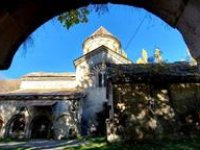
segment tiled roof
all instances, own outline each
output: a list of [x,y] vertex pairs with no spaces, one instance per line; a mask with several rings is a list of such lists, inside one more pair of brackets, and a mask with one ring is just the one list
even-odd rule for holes
[[85,95],[83,91],[77,90],[69,90],[65,89],[57,90],[53,89],[49,89],[47,90],[18,90],[10,92],[0,94],[0,100],[20,100],[24,101],[33,100],[51,100],[74,100],[79,99],[85,97]]
[[71,90],[67,89],[20,89],[18,90],[17,90],[5,93],[5,94],[14,95],[70,95],[75,93],[79,93],[82,92],[75,89],[69,89]]
[[73,72],[57,73],[53,73],[41,72],[32,72],[34,73],[29,73],[29,74],[22,76],[25,77],[64,77],[75,76],[75,73]]

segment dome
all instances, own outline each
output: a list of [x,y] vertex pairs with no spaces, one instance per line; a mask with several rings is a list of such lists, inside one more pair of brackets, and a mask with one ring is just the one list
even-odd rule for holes
[[115,37],[108,31],[103,27],[102,26],[96,30],[93,34],[84,41],[83,46],[83,50],[84,54],[86,54],[94,50],[103,45],[116,52],[122,54],[121,45],[120,41]]

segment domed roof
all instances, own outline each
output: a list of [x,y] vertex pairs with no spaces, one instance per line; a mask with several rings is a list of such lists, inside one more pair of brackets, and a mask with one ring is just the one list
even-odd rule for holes
[[98,35],[107,35],[114,36],[102,26],[96,30],[91,36]]
[[113,34],[108,31],[102,26],[99,28],[87,38],[86,39],[83,43],[83,50],[84,54],[85,54],[94,50],[103,45],[116,52],[121,53],[121,42],[114,36],[113,35]]

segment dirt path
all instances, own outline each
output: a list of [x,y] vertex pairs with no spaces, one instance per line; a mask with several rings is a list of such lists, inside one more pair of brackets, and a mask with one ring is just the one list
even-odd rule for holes
[[8,149],[10,150],[19,149],[26,150],[24,149],[31,150],[41,149],[44,150],[62,150],[63,148],[70,147],[74,147],[79,146],[86,143],[86,141],[72,140],[58,140],[60,141],[54,140],[29,140],[31,141],[15,142],[0,142],[0,150],[4,150]]

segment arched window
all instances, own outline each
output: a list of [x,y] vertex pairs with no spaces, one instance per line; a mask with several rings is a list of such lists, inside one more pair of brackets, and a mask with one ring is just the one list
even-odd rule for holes
[[95,83],[95,86],[98,87],[105,87],[106,85],[107,76],[106,73],[106,64],[104,63],[100,63],[98,64],[97,64],[93,66],[92,65],[91,71],[91,75],[94,76],[95,76],[95,81],[96,79]]
[[106,73],[104,72],[99,72],[98,77],[98,83],[99,87],[105,87],[106,85],[106,79],[107,81],[106,77]]
[[102,73],[100,72],[98,75],[98,83],[99,87],[102,87],[102,79],[103,81],[102,77]]

